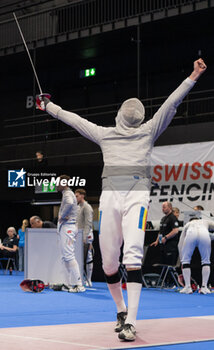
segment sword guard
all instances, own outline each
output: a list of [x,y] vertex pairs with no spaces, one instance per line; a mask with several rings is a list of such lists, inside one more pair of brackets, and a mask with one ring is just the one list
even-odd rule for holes
[[41,110],[44,111],[45,111],[46,108],[45,99],[48,99],[48,101],[51,97],[52,96],[48,93],[43,93],[36,96],[36,108]]

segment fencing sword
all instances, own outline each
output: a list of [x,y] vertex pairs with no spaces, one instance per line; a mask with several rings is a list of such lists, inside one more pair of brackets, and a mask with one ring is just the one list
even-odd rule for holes
[[13,11],[13,15],[19,31],[21,37],[25,48],[31,64],[36,81],[41,95],[43,95],[42,89],[40,84],[36,70],[31,57],[29,50],[27,45],[23,34],[17,18],[15,13]]

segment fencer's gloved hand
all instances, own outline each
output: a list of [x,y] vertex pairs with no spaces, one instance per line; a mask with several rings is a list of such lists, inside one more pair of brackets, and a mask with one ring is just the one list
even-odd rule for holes
[[36,98],[36,107],[41,110],[44,111],[46,110],[46,107],[49,102],[50,102],[51,95],[47,93],[45,93],[38,95]]

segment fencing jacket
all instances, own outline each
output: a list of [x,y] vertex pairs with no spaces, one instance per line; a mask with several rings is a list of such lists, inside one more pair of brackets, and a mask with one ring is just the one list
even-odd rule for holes
[[77,210],[77,203],[76,198],[74,194],[71,190],[70,188],[66,188],[66,189],[62,191],[62,200],[59,211],[59,216],[62,219],[63,223],[70,222],[76,222]]
[[176,113],[176,109],[195,84],[196,82],[187,77],[181,84],[167,99],[155,114],[152,119],[136,128],[123,128],[118,122],[115,127],[103,127],[92,123],[74,113],[66,111],[51,102],[47,103],[46,110],[49,114],[76,129],[81,135],[98,144],[101,148],[103,155],[104,167],[102,175],[103,178],[110,176],[122,176],[124,175],[139,176],[146,178],[150,178],[150,169],[149,169],[151,154],[154,143],[159,136],[167,127]]
[[86,201],[84,201],[84,202],[78,205],[77,220],[78,229],[83,230],[83,238],[86,240],[93,227],[93,210],[90,204]]

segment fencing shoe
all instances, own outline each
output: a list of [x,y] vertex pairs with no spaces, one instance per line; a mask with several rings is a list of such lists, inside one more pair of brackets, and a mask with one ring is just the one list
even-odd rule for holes
[[180,290],[180,293],[187,294],[192,294],[193,292],[191,287],[189,286],[188,286],[184,287],[184,288]]
[[128,323],[124,325],[123,330],[119,333],[118,337],[120,338],[118,339],[122,339],[126,341],[134,341],[136,338],[136,332],[135,328],[132,324],[128,324]]
[[85,292],[85,290],[86,290],[84,286],[82,286],[76,285],[76,286],[69,288],[68,292],[71,293],[76,293]]
[[199,292],[201,294],[210,294],[211,292],[209,288],[204,286],[202,286]]
[[126,318],[127,318],[127,312],[128,311],[124,312],[117,313],[117,322],[115,328],[114,327],[115,332],[121,332],[124,326]]

